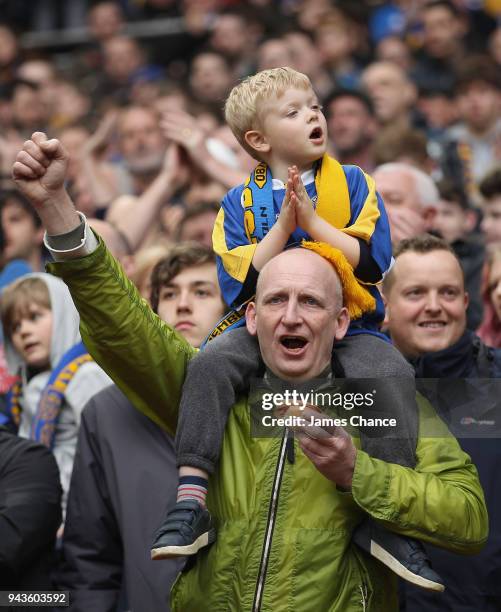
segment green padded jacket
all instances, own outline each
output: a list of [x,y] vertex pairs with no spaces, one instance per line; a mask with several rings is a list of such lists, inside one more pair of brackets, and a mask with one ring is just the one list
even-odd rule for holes
[[[295,461],[286,450],[286,437],[252,438],[247,398],[241,397],[230,414],[217,471],[210,480],[208,505],[217,523],[217,543],[199,553],[190,568],[179,576],[171,592],[172,611],[183,612],[268,612],[390,612],[398,609],[395,576],[378,562],[361,552],[351,541],[351,534],[366,513],[383,522],[393,531],[412,536],[459,553],[478,553],[487,537],[488,518],[476,468],[426,402],[420,398],[420,432],[429,427],[436,437],[418,437],[416,470],[374,459],[358,450],[351,492],[342,492],[318,472],[295,443]],[[197,351],[150,310],[101,242],[98,248],[85,258],[48,265],[51,272],[61,277],[68,285],[81,318],[81,331],[85,344],[97,363],[112,377],[136,407],[168,431],[174,434],[181,390],[188,362]]]

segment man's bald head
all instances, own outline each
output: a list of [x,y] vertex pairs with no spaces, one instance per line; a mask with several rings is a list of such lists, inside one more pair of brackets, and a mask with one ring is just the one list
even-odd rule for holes
[[256,301],[259,301],[259,295],[263,286],[267,286],[268,283],[273,283],[275,276],[285,273],[293,273],[298,262],[306,262],[311,261],[311,265],[318,268],[318,273],[325,277],[325,285],[328,291],[332,292],[332,304],[336,307],[336,311],[343,306],[343,295],[341,282],[335,269],[327,260],[316,253],[305,248],[295,248],[283,252],[271,259],[262,269],[259,275],[256,288]]

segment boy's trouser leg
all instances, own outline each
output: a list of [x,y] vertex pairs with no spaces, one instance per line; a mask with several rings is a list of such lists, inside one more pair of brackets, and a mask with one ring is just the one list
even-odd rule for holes
[[372,406],[365,404],[357,409],[357,413],[366,418],[394,418],[397,424],[395,428],[387,427],[360,427],[361,445],[363,450],[373,457],[392,463],[396,463],[406,467],[413,467],[417,464],[415,454],[418,431],[418,412],[413,368],[393,345],[371,334],[365,333],[345,338],[335,345],[334,351],[344,370],[345,377],[344,392],[350,391],[362,393],[373,393],[374,402]]
[[208,343],[189,364],[186,378],[184,383],[175,442],[178,466],[184,465],[198,468],[212,473],[219,456],[228,414],[236,399],[237,395],[248,387],[251,378],[257,376],[261,363],[258,341],[248,333],[246,328],[242,327],[223,334]]

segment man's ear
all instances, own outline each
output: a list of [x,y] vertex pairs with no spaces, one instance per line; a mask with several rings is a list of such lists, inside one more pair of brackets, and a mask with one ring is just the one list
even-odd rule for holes
[[470,299],[469,301],[469,296],[468,292],[465,291],[464,298],[465,307],[465,311],[466,311],[469,305]]
[[255,302],[250,302],[247,307],[245,315],[246,317],[246,326],[248,331],[251,336],[256,336],[257,334],[256,310],[256,306]]
[[271,148],[266,138],[263,133],[258,130],[250,130],[244,134],[244,140],[250,148],[260,154],[265,154],[269,152]]
[[348,330],[350,323],[350,317],[347,308],[343,306],[340,310],[336,317],[337,321],[337,328],[335,332],[335,340],[338,341],[344,337]]

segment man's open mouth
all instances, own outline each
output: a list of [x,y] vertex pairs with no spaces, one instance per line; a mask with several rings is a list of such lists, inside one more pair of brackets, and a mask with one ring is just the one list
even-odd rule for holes
[[323,134],[322,129],[319,127],[315,127],[310,134],[309,138],[312,140],[317,140],[322,138]]
[[298,336],[283,336],[280,340],[281,345],[285,348],[290,351],[298,350],[298,351],[304,348],[308,342],[304,337]]

